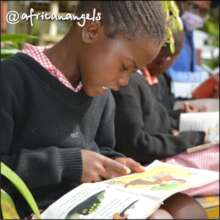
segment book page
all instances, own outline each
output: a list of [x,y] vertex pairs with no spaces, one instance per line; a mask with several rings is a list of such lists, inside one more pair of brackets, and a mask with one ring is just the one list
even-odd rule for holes
[[133,174],[116,178],[104,182],[112,185],[116,188],[129,192],[131,194],[137,194],[143,195],[157,201],[161,202],[170,196],[178,192],[193,188],[202,186],[215,181],[219,179],[219,173],[207,170],[183,167],[183,166],[174,165],[162,162],[156,160],[146,168],[146,172]]
[[[187,100],[187,101],[189,104],[199,108],[203,108],[204,107],[206,108],[206,112],[215,112],[219,111],[219,99],[198,99],[194,100]],[[181,109],[185,101],[176,101],[174,106],[174,110]]]
[[44,219],[112,219],[116,219],[121,216],[126,216],[126,218],[131,219],[137,218],[141,219],[146,218],[159,208],[161,204],[157,201],[153,200],[150,198],[139,195],[132,195],[126,192],[122,191],[111,186],[100,183],[94,184],[83,184],[75,189],[71,191],[62,197],[54,203],[46,210],[42,213],[41,217]]
[[155,161],[147,167],[145,172],[132,174],[96,183],[87,183],[83,184],[66,194],[46,209],[42,214],[42,219],[92,219],[96,218],[101,219],[117,219],[124,216],[128,219],[143,219],[149,217],[153,212],[157,210],[165,199],[177,192],[205,185],[215,181],[219,179],[219,173],[211,171],[188,168],[181,166],[173,165],[158,161]]
[[183,131],[205,131],[207,136],[206,138],[208,142],[215,143],[219,143],[219,112],[200,112],[196,113],[184,113],[180,114],[180,123],[179,128],[180,132]]

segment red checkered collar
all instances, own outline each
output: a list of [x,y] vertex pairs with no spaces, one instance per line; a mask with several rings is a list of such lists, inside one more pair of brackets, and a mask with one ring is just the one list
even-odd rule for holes
[[151,75],[147,68],[143,68],[142,71],[144,77],[147,82],[150,86],[152,86],[156,84],[158,84],[158,78],[155,76]]
[[82,83],[80,81],[79,84],[76,86],[78,87],[73,87],[66,77],[59,69],[55,67],[45,54],[43,51],[49,47],[41,46],[36,46],[29,44],[25,44],[23,49],[22,52],[30,56],[35,60],[42,66],[53,76],[64,85],[73,91],[76,92],[80,91],[82,87]]

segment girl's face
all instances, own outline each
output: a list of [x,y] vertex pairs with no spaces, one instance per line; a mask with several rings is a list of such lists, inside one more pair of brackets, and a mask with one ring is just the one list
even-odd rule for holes
[[150,74],[155,75],[153,76],[158,76],[164,73],[175,61],[179,54],[178,52],[172,55],[165,50],[166,51],[161,51],[164,49],[162,49],[159,54],[153,61],[153,62],[148,65],[147,68],[149,70]]
[[[85,39],[86,42],[82,44],[81,51],[79,58],[79,67],[81,75],[81,79],[85,93],[89,96],[97,96],[105,94],[106,91],[110,89],[116,91],[118,91],[122,86],[126,86],[128,83],[130,75],[138,69],[140,69],[145,66],[153,60],[160,50],[161,46],[158,41],[145,37],[146,38],[138,37],[135,39],[131,40],[118,36],[114,38],[107,38],[103,32],[104,31],[99,32],[94,41],[91,41],[86,38]],[[84,37],[87,35],[84,33]]]

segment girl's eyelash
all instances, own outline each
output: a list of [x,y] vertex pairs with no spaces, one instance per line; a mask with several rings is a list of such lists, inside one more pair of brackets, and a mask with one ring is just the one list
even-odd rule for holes
[[138,68],[137,67],[131,68],[124,64],[123,63],[121,70],[124,71],[132,70],[132,72],[138,71],[137,70]]

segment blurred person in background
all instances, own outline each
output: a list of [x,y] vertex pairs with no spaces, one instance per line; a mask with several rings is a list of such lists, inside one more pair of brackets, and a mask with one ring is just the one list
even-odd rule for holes
[[179,56],[176,61],[171,67],[166,74],[170,77],[171,83],[176,82],[183,82],[196,83],[200,84],[209,77],[209,74],[200,67],[196,65],[195,43],[193,39],[194,30],[203,27],[204,23],[208,17],[208,15],[212,1],[176,1],[180,11],[181,18],[183,22],[185,34],[185,38],[184,45],[181,51]]

